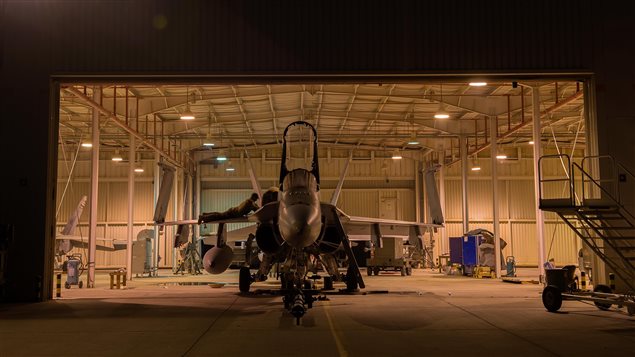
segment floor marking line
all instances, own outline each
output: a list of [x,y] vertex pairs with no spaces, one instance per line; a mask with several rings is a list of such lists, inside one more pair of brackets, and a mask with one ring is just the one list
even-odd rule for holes
[[446,300],[440,299],[449,305],[459,309],[478,319],[495,328],[499,330],[507,333],[528,343],[546,352],[555,356],[562,356],[558,354],[539,344],[524,337],[513,332],[498,326],[484,318],[470,311],[452,303]]
[[330,305],[329,301],[325,301],[325,306],[324,310],[328,321],[331,333],[335,341],[338,352],[340,357],[348,357],[348,353],[344,347],[340,337],[335,328],[335,325],[329,311],[330,311]]
[[197,338],[192,344],[181,356],[186,356],[193,348],[200,341],[204,335],[206,335],[220,318],[234,305],[237,300],[238,300],[239,296],[236,296],[234,300],[227,308],[216,317],[202,334],[197,337]]

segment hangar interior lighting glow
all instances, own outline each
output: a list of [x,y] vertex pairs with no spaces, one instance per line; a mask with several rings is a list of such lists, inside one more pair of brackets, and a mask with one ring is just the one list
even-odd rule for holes
[[534,141],[532,140],[527,143],[530,145],[534,145]]
[[440,86],[440,97],[439,108],[436,113],[435,112],[434,118],[439,119],[448,119],[450,114],[446,112],[444,102],[443,102],[442,83]]
[[180,115],[180,119],[183,120],[191,120],[195,119],[195,117],[191,110],[190,111],[189,100],[189,86],[186,90],[186,108],[184,112]]
[[81,146],[85,148],[92,148],[92,146],[93,146],[91,141],[90,140],[86,140],[81,143]]
[[418,145],[420,143],[415,133],[413,132],[408,142],[409,145]]
[[507,155],[505,154],[497,154],[496,157],[498,159],[507,159]]
[[138,165],[134,168],[134,172],[140,173],[144,172],[144,171],[143,167],[139,166],[139,164],[136,164]]
[[112,157],[111,160],[117,162],[121,162],[123,159],[121,155],[119,154],[119,150],[117,149],[116,148],[115,152]]
[[403,159],[402,158],[402,156],[400,152],[398,151],[400,150],[395,149],[393,152],[392,156],[391,158],[395,160]]
[[227,158],[224,154],[223,150],[220,150],[218,155],[217,157],[217,161],[226,161],[227,159]]
[[485,82],[480,81],[482,82],[470,82],[469,84],[470,86],[479,87],[485,86],[488,84]]

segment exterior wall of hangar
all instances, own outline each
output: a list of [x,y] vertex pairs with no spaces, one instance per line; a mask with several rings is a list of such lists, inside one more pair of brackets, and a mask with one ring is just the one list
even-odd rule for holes
[[[512,75],[520,80],[541,74],[578,73],[595,91],[590,103],[597,120],[597,145],[599,153],[612,155],[629,167],[635,167],[634,143],[630,135],[635,115],[634,87],[635,25],[631,20],[635,15],[634,4],[616,5],[589,1],[573,1],[517,3],[404,1],[396,4],[379,1],[316,4],[302,6],[289,2],[270,3],[216,2],[193,1],[182,7],[167,1],[148,6],[142,2],[112,4],[108,3],[58,1],[44,2],[0,2],[0,106],[3,112],[0,122],[0,152],[20,155],[3,155],[2,164],[6,169],[0,177],[4,202],[0,210],[0,222],[13,230],[5,236],[8,253],[3,299],[9,301],[39,301],[50,298],[52,236],[54,232],[57,126],[55,105],[58,90],[50,79],[63,80],[61,74],[84,77],[97,75],[140,80],[159,80],[149,75],[164,75],[163,81],[186,76],[198,81],[207,74],[226,75],[215,80],[253,82],[255,77],[240,76],[265,74],[277,81],[289,80],[284,75],[326,78],[345,80],[340,74],[352,74],[369,79],[385,74],[406,80],[416,80],[412,73],[431,75],[490,73]],[[158,16],[165,16],[166,22],[152,22]]]

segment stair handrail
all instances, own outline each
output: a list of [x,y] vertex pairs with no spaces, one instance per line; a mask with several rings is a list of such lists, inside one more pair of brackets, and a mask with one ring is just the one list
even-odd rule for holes
[[[583,175],[588,177],[589,181],[595,185],[602,191],[607,194],[607,195],[618,207],[635,221],[635,216],[628,210],[607,190],[603,187],[594,179],[578,164],[574,162],[572,164],[572,168],[577,168]],[[585,196],[584,193],[584,183],[582,189],[583,195],[582,193],[583,201]]]
[[[589,171],[584,170],[586,163],[591,159],[597,159],[598,166],[600,166],[602,162],[599,160],[604,159],[608,159],[610,162],[610,166],[612,171],[610,177],[605,179],[600,174],[599,180],[594,180],[596,184],[600,184],[602,182],[609,182],[613,188],[615,196],[611,195],[611,198],[615,201],[619,203],[621,200],[618,183],[617,176],[617,167],[615,159],[610,155],[592,155],[590,156],[585,156],[582,158],[581,167],[586,174],[591,178],[592,178],[588,172]],[[585,198],[584,193],[584,182],[585,184],[584,177],[582,179],[583,200]],[[601,168],[597,167],[599,168],[601,172]]]
[[[554,154],[550,155],[545,155],[541,156],[538,160],[538,177],[539,183],[538,187],[539,191],[539,199],[542,200],[543,199],[542,192],[542,182],[568,182],[569,190],[569,198],[573,207],[575,204],[574,193],[575,193],[573,185],[574,184],[572,171],[571,160],[569,154]],[[567,173],[565,169],[565,174],[566,178],[562,179],[542,179],[542,168],[541,161],[544,159],[549,159],[551,158],[557,158],[561,160],[566,157],[567,163],[566,167],[569,171]]]

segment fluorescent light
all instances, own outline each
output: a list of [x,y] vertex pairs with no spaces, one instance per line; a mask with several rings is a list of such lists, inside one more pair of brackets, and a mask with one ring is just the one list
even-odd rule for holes
[[480,171],[481,169],[481,167],[479,166],[475,166],[470,169],[473,171]]
[[417,138],[415,133],[412,133],[412,134],[408,142],[408,145],[418,145],[420,143],[418,139]]
[[227,171],[231,172],[235,171],[235,168],[232,166],[230,166],[226,168],[225,171]]
[[205,141],[203,144],[203,146],[209,147],[213,147],[215,144],[213,142],[209,141]]
[[144,169],[142,167],[138,166],[134,169],[134,172],[140,173],[144,172]]
[[393,154],[392,155],[392,159],[398,160],[403,158],[402,157],[402,156],[398,150],[394,150]]
[[530,145],[534,145],[534,141],[532,140],[527,143]]
[[93,146],[91,141],[85,141],[81,143],[81,146],[85,148],[92,148],[92,146]]
[[471,86],[478,87],[485,86],[488,84],[485,82],[470,82],[469,85]]
[[115,152],[111,159],[112,161],[119,162],[123,160],[123,159],[119,153],[119,150],[115,150]]
[[497,157],[495,158],[500,159],[507,159],[507,155],[505,154],[499,154],[495,156]]

